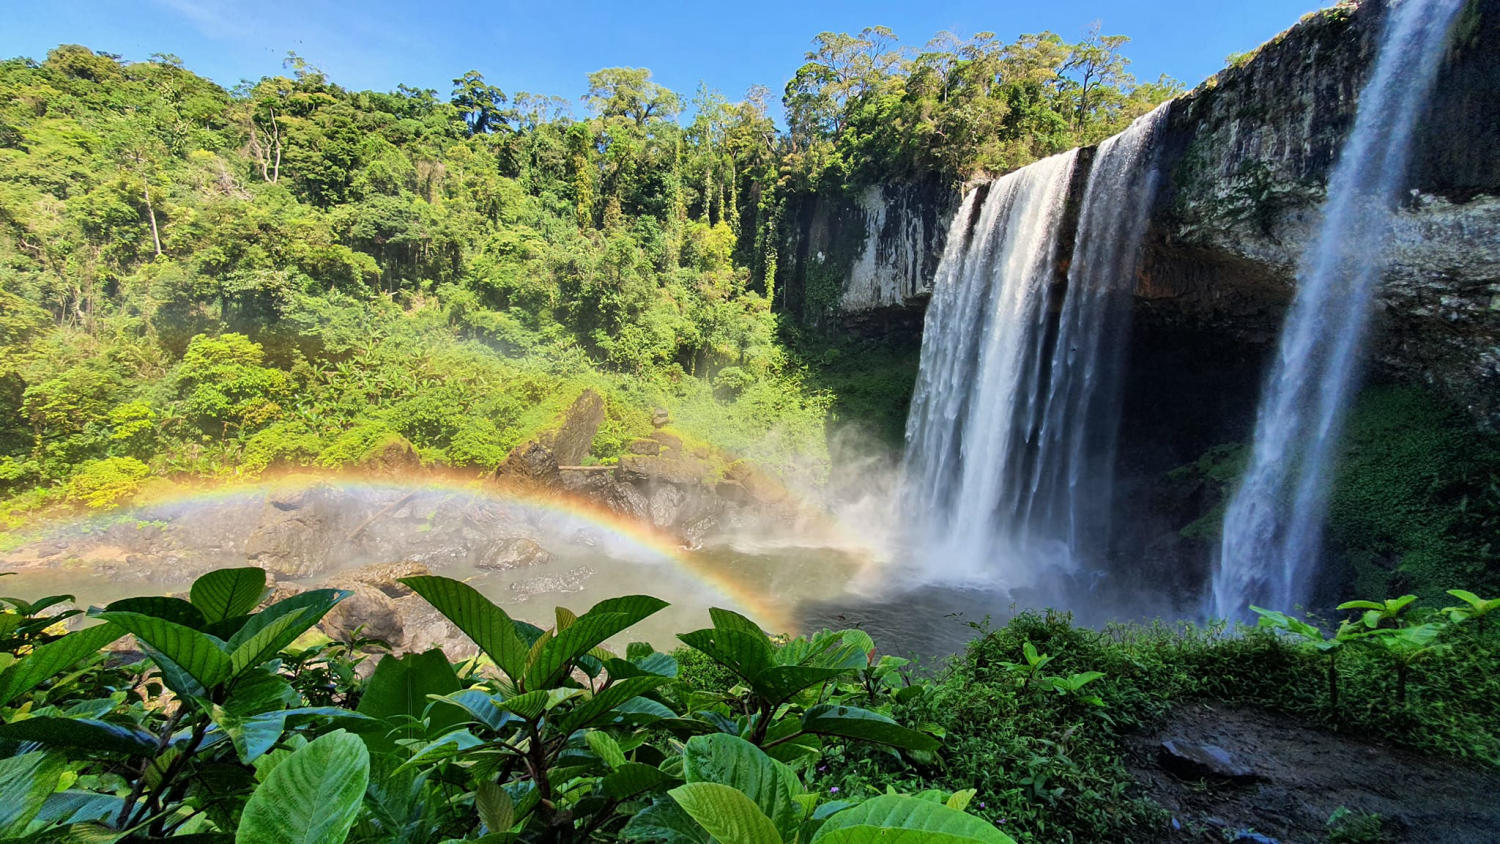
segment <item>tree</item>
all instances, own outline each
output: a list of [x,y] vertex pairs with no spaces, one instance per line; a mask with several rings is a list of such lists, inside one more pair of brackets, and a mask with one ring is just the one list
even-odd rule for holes
[[628,119],[643,128],[654,121],[666,121],[675,118],[680,110],[681,104],[679,96],[669,89],[651,81],[651,71],[645,68],[605,68],[588,75],[588,90],[583,99],[596,114],[607,119],[617,117]]
[[476,70],[470,70],[461,77],[453,80],[454,86],[451,102],[464,118],[471,135],[481,135],[507,130],[514,113],[505,110],[508,100],[504,92],[498,87],[486,84],[481,73]]

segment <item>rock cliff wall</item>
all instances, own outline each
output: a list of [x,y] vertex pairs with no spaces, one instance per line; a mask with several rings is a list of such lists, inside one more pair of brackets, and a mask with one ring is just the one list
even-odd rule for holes
[[[1274,341],[1294,290],[1297,260],[1316,230],[1317,214],[1336,155],[1354,119],[1358,95],[1370,71],[1389,0],[1364,0],[1311,14],[1250,56],[1171,104],[1159,159],[1165,177],[1153,208],[1136,296],[1135,345],[1168,349],[1179,334],[1241,366],[1247,359],[1260,359]],[[1470,0],[1452,32],[1436,91],[1419,126],[1409,181],[1413,191],[1395,226],[1369,356],[1381,375],[1428,384],[1466,407],[1487,427],[1500,428],[1500,61],[1500,0]],[[787,310],[815,322],[831,311],[853,326],[919,321],[959,193],[936,180],[872,188],[852,197],[807,196],[788,209],[788,244],[780,280]]]
[[[1369,72],[1388,3],[1370,0],[1317,13],[1173,104],[1168,120],[1163,165],[1168,175],[1154,213],[1139,287],[1137,331],[1183,328],[1220,333],[1230,340],[1259,345],[1273,342],[1294,289],[1297,260],[1314,234],[1328,176],[1355,115],[1358,94]],[[1471,0],[1454,28],[1436,92],[1421,120],[1408,182],[1413,190],[1392,232],[1370,357],[1388,375],[1427,383],[1460,402],[1489,426],[1500,426],[1500,64],[1500,0]]]

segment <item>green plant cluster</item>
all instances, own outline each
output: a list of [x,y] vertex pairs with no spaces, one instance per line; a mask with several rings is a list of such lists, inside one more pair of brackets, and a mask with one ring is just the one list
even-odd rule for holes
[[[1442,600],[1448,585],[1460,581],[1487,592],[1500,588],[1500,542],[1500,471],[1500,439],[1477,429],[1465,411],[1426,389],[1412,386],[1378,385],[1363,389],[1350,412],[1330,494],[1327,531],[1330,564],[1339,573],[1332,579],[1346,587],[1336,599],[1358,594],[1415,593],[1425,600]],[[1248,457],[1244,444],[1223,444],[1208,450],[1197,461],[1168,473],[1167,481],[1174,484],[1207,484],[1214,506],[1180,531],[1184,538],[1217,543],[1227,498]]]
[[[1492,706],[1500,686],[1500,629],[1493,621],[1497,603],[1456,589],[1457,606],[1419,610],[1408,599],[1350,604],[1349,631],[1365,634],[1338,654],[1336,687],[1330,687],[1326,637],[1317,627],[1281,613],[1265,613],[1276,621],[1229,633],[1224,626],[1117,625],[1098,631],[1073,625],[1067,613],[1024,611],[999,630],[977,625],[978,638],[935,679],[936,687],[904,709],[908,719],[936,724],[944,736],[942,765],[930,771],[899,765],[874,748],[850,747],[828,755],[819,783],[842,793],[869,794],[891,787],[904,791],[974,789],[978,796],[969,809],[1020,839],[1128,842],[1166,839],[1169,815],[1146,796],[1131,768],[1140,736],[1165,726],[1174,707],[1191,701],[1264,709],[1296,722],[1500,768],[1500,729]],[[1369,628],[1366,615],[1377,605],[1380,622]],[[1394,606],[1400,623],[1381,615]]]
[[[1424,610],[1413,597],[1347,603],[1349,616],[1332,636],[1301,619],[1263,609],[1260,627],[1240,629],[1124,625],[1098,631],[1074,626],[1066,614],[1025,612],[998,630],[979,624],[970,647],[930,680],[907,660],[877,653],[869,636],[857,629],[775,640],[735,612],[712,610],[710,627],[680,635],[684,647],[669,655],[637,642],[617,653],[604,643],[664,605],[644,595],[605,600],[580,616],[560,608],[549,630],[516,621],[464,583],[430,575],[404,581],[478,645],[478,655],[456,664],[440,651],[380,657],[372,672],[359,664],[380,646],[368,640],[334,643],[306,633],[345,593],[319,589],[266,605],[264,572],[252,568],[215,571],[196,582],[186,598],[132,597],[89,612],[99,623],[66,633],[62,596],[28,602],[9,598],[0,617],[0,804],[0,834],[40,841],[177,837],[249,841],[864,841],[1155,840],[1166,830],[1167,814],[1144,795],[1129,768],[1134,737],[1162,726],[1173,707],[1192,700],[1266,709],[1304,723],[1500,768],[1500,732],[1492,713],[1500,675],[1500,601],[1453,589],[1454,605]],[[1357,841],[1369,817],[1330,818],[1330,834]],[[100,651],[128,632],[139,650],[105,655]]]
[[[823,632],[807,638],[773,640],[746,618],[726,610],[711,610],[713,626],[680,637],[700,658],[716,664],[724,682],[699,688],[679,678],[678,659],[638,642],[614,653],[604,643],[667,605],[646,595],[609,599],[578,616],[560,607],[549,630],[520,623],[463,582],[429,575],[402,580],[476,643],[480,655],[455,666],[440,650],[381,658],[367,680],[359,680],[360,643],[298,646],[310,629],[349,593],[321,588],[267,604],[266,572],[254,567],[214,571],[194,582],[188,597],[130,597],[90,612],[98,623],[66,634],[58,630],[77,610],[46,616],[64,597],[27,602],[9,598],[0,626],[0,837],[30,841],[191,839],[248,842],[629,841],[852,844],[894,840],[1007,844],[1011,838],[964,810],[974,793],[881,794],[866,800],[808,789],[808,780],[828,748],[861,742],[927,766],[937,761],[941,739],[892,718],[893,710],[929,692],[899,675],[900,659],[878,658],[869,636],[859,631]],[[141,651],[104,658],[99,652],[128,633]]]

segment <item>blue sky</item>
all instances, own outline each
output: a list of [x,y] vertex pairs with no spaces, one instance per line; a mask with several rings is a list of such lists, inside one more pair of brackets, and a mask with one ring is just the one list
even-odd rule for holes
[[41,58],[58,43],[77,43],[137,60],[158,52],[178,54],[189,68],[231,88],[239,81],[279,72],[287,50],[297,52],[346,88],[392,90],[399,82],[448,94],[453,78],[472,68],[509,93],[522,90],[566,97],[576,103],[588,72],[607,66],[644,66],[653,69],[656,80],[690,97],[701,81],[735,99],[754,83],[767,85],[777,98],[818,31],[855,31],[876,23],[893,28],[906,45],[919,46],[943,29],[965,36],[988,29],[1005,38],[1048,29],[1075,40],[1097,19],[1107,34],[1128,34],[1132,72],[1145,81],[1167,73],[1191,87],[1220,68],[1229,54],[1252,49],[1328,0],[879,0],[830,2],[785,0],[723,4],[707,2],[457,2],[453,0],[338,2],[327,0],[9,0],[0,31],[0,56]]

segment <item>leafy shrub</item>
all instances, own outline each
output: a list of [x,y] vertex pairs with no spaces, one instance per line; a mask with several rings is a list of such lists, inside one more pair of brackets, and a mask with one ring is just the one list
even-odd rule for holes
[[149,466],[132,457],[112,457],[86,463],[69,481],[67,487],[67,500],[93,508],[103,508],[112,506],[134,495],[150,473]]

